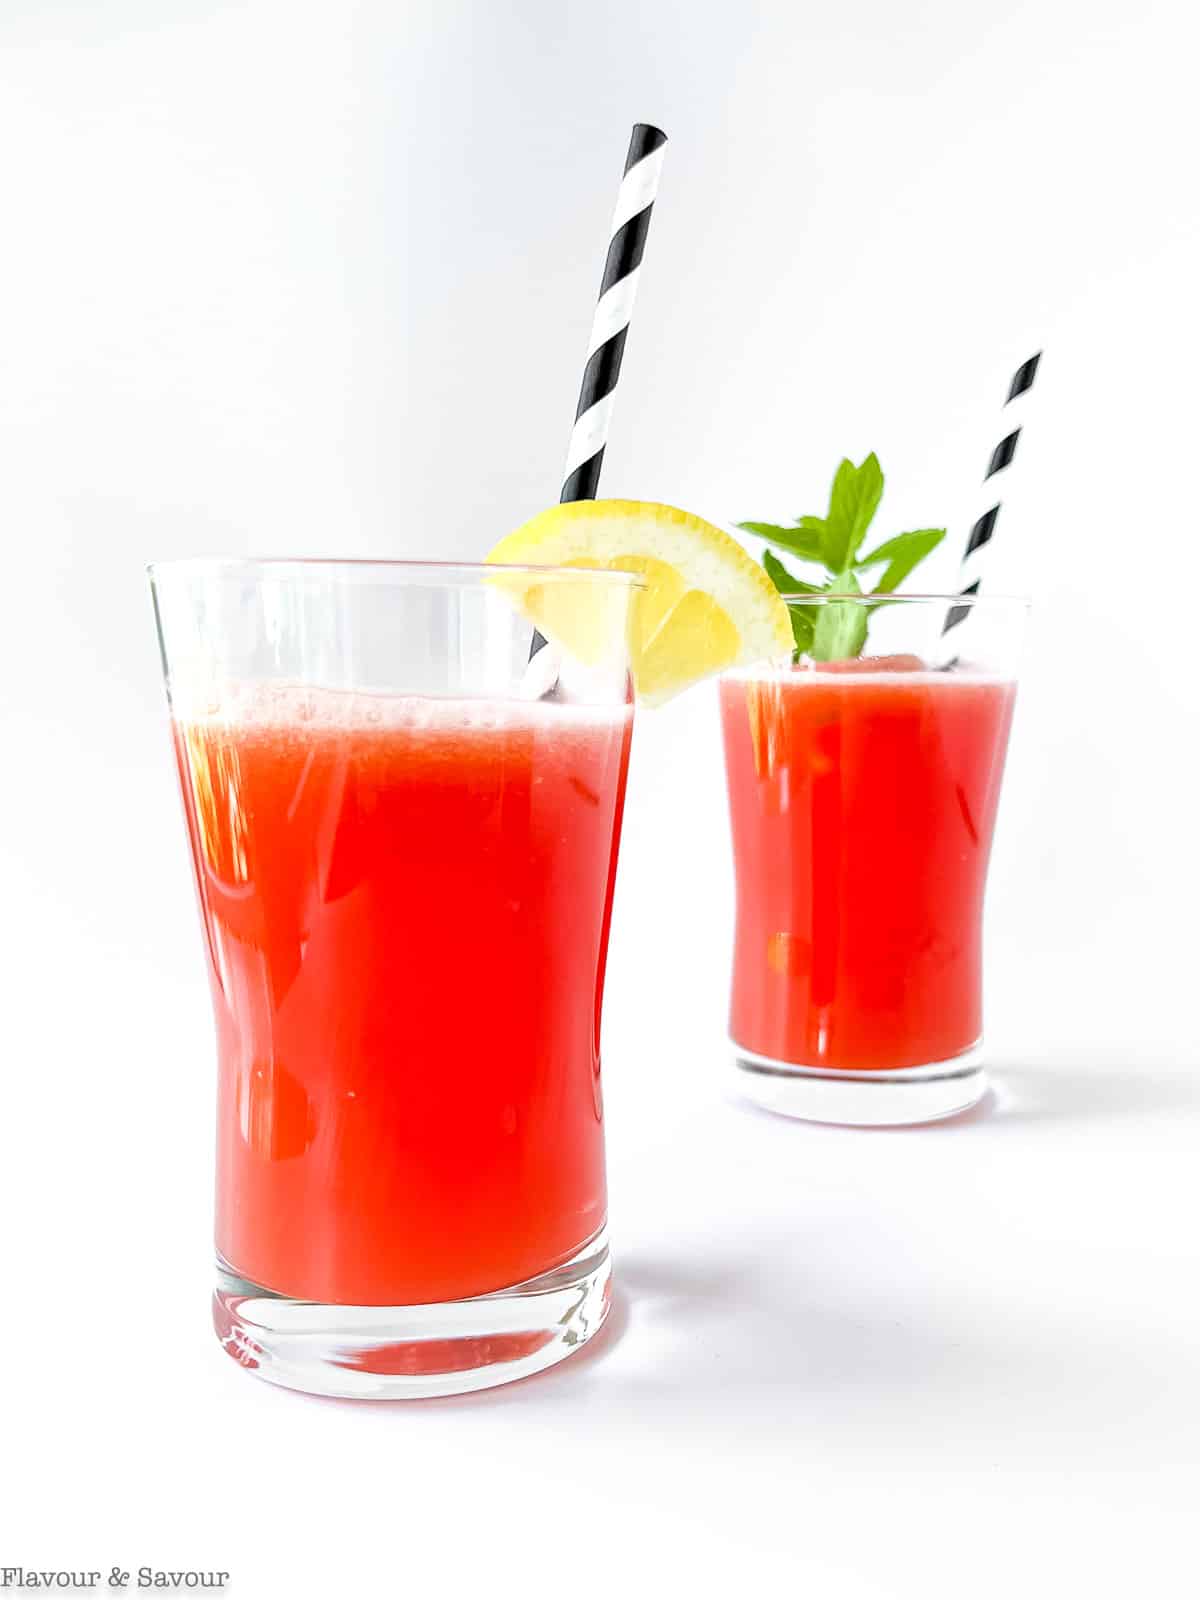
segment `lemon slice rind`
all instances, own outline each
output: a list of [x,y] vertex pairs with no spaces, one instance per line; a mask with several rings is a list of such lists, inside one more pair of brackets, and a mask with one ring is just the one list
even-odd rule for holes
[[[487,556],[490,563],[596,567],[636,573],[644,583],[634,601],[630,644],[633,675],[641,702],[660,705],[694,683],[728,668],[789,656],[794,644],[787,609],[767,574],[729,534],[693,514],[655,502],[603,500],[554,505],[501,540]],[[577,599],[569,602],[561,589],[555,605],[553,583],[541,585],[512,573],[503,583],[547,636],[585,658],[595,646]]]

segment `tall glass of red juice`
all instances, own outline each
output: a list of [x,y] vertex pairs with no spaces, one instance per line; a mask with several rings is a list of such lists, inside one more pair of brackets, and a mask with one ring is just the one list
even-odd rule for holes
[[[218,1039],[215,1328],[227,1352],[268,1381],[313,1392],[349,1396],[425,1396],[477,1389],[534,1372],[581,1348],[607,1314],[609,1275],[599,1043],[603,981],[632,719],[627,633],[634,578],[600,571],[366,562],[169,562],[151,574]],[[528,617],[559,607],[586,619],[587,661],[544,642]]]
[[[948,1115],[974,1104],[987,1088],[982,1062],[982,919],[986,874],[1014,703],[1017,654],[1025,607],[1017,600],[960,602],[955,627],[941,635],[955,597],[896,597],[871,609],[868,645],[856,659],[786,662],[728,674],[720,689],[736,880],[736,913],[730,1027],[740,1091],[770,1109],[813,1120],[861,1124],[904,1124]],[[817,607],[834,602],[813,596],[796,603]],[[864,608],[862,599],[835,602]]]

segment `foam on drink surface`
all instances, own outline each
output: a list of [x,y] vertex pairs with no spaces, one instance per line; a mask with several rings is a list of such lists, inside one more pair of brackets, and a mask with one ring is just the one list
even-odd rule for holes
[[630,719],[633,707],[464,697],[439,697],[342,690],[285,682],[227,684],[190,702],[175,700],[174,712],[177,722],[199,728],[238,730],[239,735],[253,735],[256,731],[276,739],[283,735],[308,738],[339,734],[460,738],[510,732],[551,735],[618,729]]

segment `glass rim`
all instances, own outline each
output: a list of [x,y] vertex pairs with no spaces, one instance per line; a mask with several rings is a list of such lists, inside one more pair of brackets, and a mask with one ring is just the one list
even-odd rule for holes
[[991,605],[1029,609],[1031,602],[1028,596],[1005,594],[966,595],[957,593],[922,593],[844,594],[828,592],[814,594],[780,591],[780,598],[789,605],[805,605],[822,606],[833,602],[866,605],[882,603],[908,605],[924,604],[960,607],[970,609]]
[[152,583],[163,577],[331,577],[339,575],[364,579],[377,578],[448,587],[470,587],[489,577],[510,574],[546,581],[582,580],[611,582],[630,590],[647,586],[642,575],[618,569],[567,566],[561,565],[338,557],[180,557],[148,562],[145,569]]

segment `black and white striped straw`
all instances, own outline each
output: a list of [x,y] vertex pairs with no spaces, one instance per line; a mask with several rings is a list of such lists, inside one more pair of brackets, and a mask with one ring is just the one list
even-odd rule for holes
[[[1038,351],[1018,368],[1011,381],[1004,409],[1007,431],[993,451],[983,482],[989,501],[994,493],[993,479],[1010,466],[1015,457],[1022,427],[1008,408],[1031,390],[1035,380],[1042,352]],[[996,498],[975,522],[967,539],[960,571],[959,599],[970,600],[980,592],[986,550],[993,537],[1002,502]],[[972,612],[971,604],[954,604],[949,609],[942,628],[943,637],[960,627]]]
[[637,123],[633,129],[611,228],[605,265],[589,343],[575,419],[568,450],[560,501],[565,502],[596,498],[615,395],[654,202],[659,183],[667,136],[653,124]]

